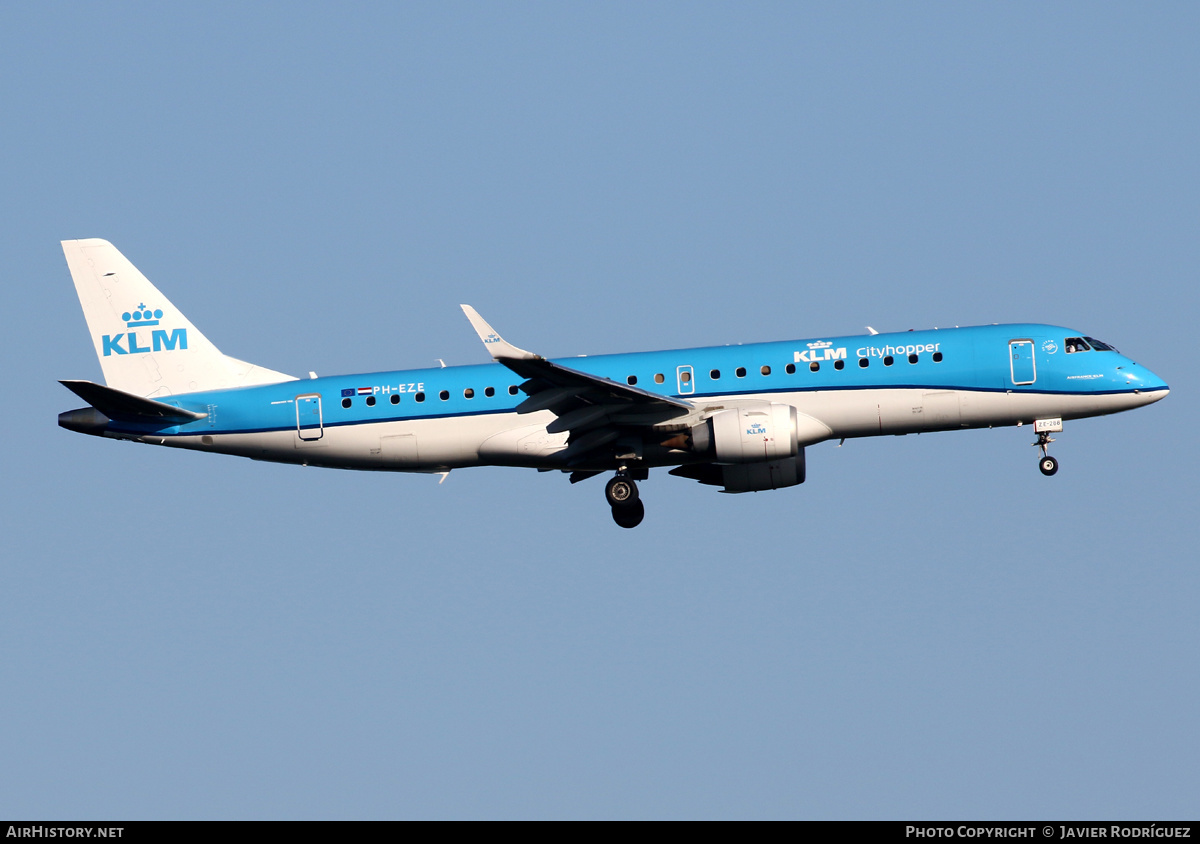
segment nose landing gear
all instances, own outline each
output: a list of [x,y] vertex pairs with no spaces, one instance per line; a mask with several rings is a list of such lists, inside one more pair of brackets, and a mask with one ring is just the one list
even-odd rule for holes
[[1052,476],[1058,471],[1059,465],[1057,460],[1048,454],[1048,445],[1055,440],[1050,436],[1051,432],[1062,432],[1062,422],[1061,418],[1036,420],[1034,424],[1037,435],[1037,441],[1031,445],[1041,449],[1041,457],[1039,461],[1039,469],[1044,476]]
[[612,516],[616,524],[623,528],[634,528],[642,522],[645,512],[636,483],[625,471],[620,471],[605,486],[605,496],[611,507]]

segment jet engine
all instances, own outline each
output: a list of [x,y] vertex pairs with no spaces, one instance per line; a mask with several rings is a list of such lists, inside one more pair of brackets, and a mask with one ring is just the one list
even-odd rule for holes
[[806,468],[804,446],[825,440],[833,433],[828,426],[813,417],[800,413],[791,405],[758,401],[747,401],[717,412],[699,425],[692,427],[686,441],[691,450],[711,462],[686,464],[671,470],[670,474],[691,478],[705,484],[723,486],[725,492],[733,493],[769,490],[798,485],[804,482]]
[[762,402],[748,402],[741,405],[718,412],[691,431],[692,449],[700,454],[710,455],[715,463],[738,464],[781,460],[797,455],[799,447],[797,410],[790,405]]

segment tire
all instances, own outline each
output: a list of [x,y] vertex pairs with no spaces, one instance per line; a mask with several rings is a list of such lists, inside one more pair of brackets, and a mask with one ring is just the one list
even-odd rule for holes
[[630,478],[618,475],[610,480],[606,485],[605,490],[606,499],[612,507],[626,507],[631,506],[639,501],[639,493],[636,483]]
[[616,524],[622,528],[631,529],[638,526],[644,520],[645,510],[644,505],[640,500],[636,500],[631,504],[611,507],[612,515]]
[[1058,462],[1053,456],[1045,456],[1039,462],[1039,470],[1046,476],[1052,476],[1059,470]]

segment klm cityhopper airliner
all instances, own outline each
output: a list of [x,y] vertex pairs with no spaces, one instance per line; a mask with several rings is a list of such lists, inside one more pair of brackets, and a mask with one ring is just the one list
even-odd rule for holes
[[62,243],[107,385],[75,380],[60,382],[91,406],[59,414],[61,427],[98,436],[303,465],[350,469],[437,473],[468,466],[511,466],[569,473],[571,483],[612,471],[605,494],[617,525],[635,528],[645,515],[637,484],[656,466],[734,494],[800,485],[805,479],[805,447],[833,439],[1032,424],[1043,475],[1054,475],[1059,465],[1046,448],[1065,420],[1109,414],[1156,402],[1168,395],[1168,384],[1109,345],[1074,329],[1039,324],[997,325],[699,348],[550,360],[507,343],[468,305],[461,306],[495,363],[300,379],[222,355],[110,242],[90,238]]

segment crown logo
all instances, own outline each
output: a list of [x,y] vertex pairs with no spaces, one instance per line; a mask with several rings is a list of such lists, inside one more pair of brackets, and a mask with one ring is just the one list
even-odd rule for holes
[[163,313],[162,309],[156,309],[152,310],[148,308],[143,304],[139,304],[136,311],[122,313],[121,317],[129,328],[158,325]]
[[827,348],[832,346],[832,343],[827,341],[815,341],[807,344],[808,348],[813,349],[822,349]]

